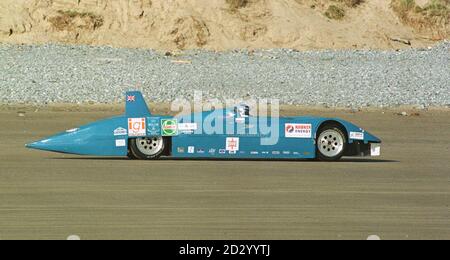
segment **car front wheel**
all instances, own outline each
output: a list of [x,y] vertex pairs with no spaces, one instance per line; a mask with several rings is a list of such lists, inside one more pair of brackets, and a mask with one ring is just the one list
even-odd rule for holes
[[330,125],[331,126],[326,126],[321,129],[319,133],[316,141],[317,145],[317,156],[319,160],[326,161],[336,161],[342,158],[345,152],[347,140],[346,141],[346,136],[343,131],[338,127]]

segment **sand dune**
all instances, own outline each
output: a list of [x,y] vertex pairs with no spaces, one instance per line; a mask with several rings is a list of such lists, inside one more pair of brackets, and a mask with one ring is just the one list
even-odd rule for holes
[[[238,9],[231,9],[225,0],[34,0],[1,0],[0,5],[0,42],[13,43],[38,43],[57,42],[78,44],[109,45],[120,47],[141,47],[167,50],[204,48],[214,50],[221,50],[239,48],[290,48],[302,50],[317,49],[386,49],[410,47],[404,43],[410,41],[413,47],[422,47],[433,44],[431,32],[418,32],[401,22],[390,6],[390,0],[367,0],[354,8],[342,5],[346,16],[341,20],[330,19],[323,14],[331,4],[340,4],[339,1],[313,0],[249,0],[246,5]],[[403,43],[391,39],[404,39]]]

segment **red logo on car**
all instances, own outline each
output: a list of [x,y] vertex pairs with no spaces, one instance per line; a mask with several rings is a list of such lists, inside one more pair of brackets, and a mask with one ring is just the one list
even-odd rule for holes
[[287,125],[286,128],[286,132],[291,133],[293,133],[295,129],[296,128],[292,125]]
[[135,96],[127,96],[127,102],[135,102],[136,100]]

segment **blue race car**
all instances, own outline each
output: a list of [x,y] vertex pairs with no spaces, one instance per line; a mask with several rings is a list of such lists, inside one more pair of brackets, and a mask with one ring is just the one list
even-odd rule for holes
[[175,158],[228,159],[264,159],[268,160],[301,159],[319,159],[323,161],[335,161],[340,159],[344,156],[380,156],[381,140],[358,126],[343,120],[334,118],[306,117],[272,117],[252,116],[249,107],[245,105],[240,105],[230,109],[223,109],[205,112],[193,113],[187,116],[177,117],[152,115],[141,93],[135,91],[126,93],[126,111],[124,115],[93,123],[26,145],[27,148],[63,153],[80,155],[128,157],[134,159],[157,159],[163,156]]

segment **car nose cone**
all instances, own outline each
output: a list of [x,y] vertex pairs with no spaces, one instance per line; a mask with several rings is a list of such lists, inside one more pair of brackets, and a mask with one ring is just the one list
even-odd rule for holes
[[48,150],[49,147],[45,144],[46,143],[42,141],[38,141],[36,142],[35,142],[28,144],[25,145],[26,148],[38,150]]
[[34,142],[25,145],[27,148],[32,149],[69,154],[80,155],[111,156],[125,156],[128,152],[127,144],[128,136],[126,135],[115,135],[115,132],[118,128],[122,129],[127,126],[128,118],[124,117],[114,117],[82,126],[78,128],[71,129],[56,135]]
[[47,151],[65,153],[73,153],[77,152],[78,148],[84,144],[83,138],[75,132],[66,132],[61,134],[57,135],[38,141],[31,143],[26,145],[27,148],[32,149]]
[[61,136],[58,136],[52,137],[35,142],[26,145],[26,148],[39,150],[57,152],[66,152],[70,145],[70,143],[64,142],[64,136],[59,135]]

